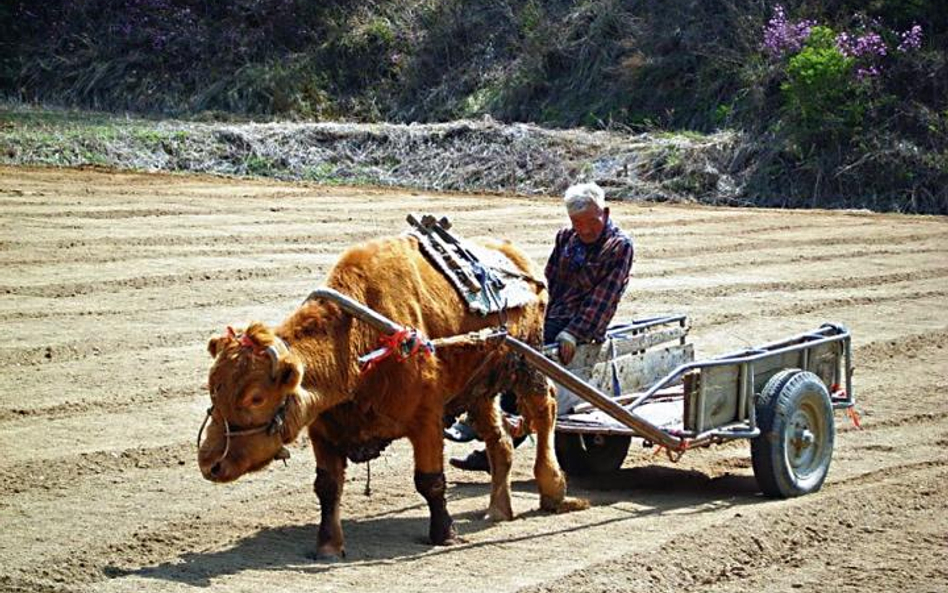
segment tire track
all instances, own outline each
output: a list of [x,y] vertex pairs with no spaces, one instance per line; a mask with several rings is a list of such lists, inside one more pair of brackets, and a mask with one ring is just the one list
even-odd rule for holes
[[96,356],[104,352],[117,351],[138,351],[151,349],[157,344],[194,343],[208,339],[213,333],[212,329],[144,335],[133,333],[126,337],[109,339],[97,337],[95,341],[85,340],[75,341],[44,347],[24,347],[0,348],[0,366],[11,368],[17,365],[34,365],[74,361]]
[[[643,300],[663,293],[683,304],[710,298],[707,319],[724,323],[762,316],[755,326],[768,327],[772,317],[833,310],[856,326],[877,328],[888,337],[854,347],[858,395],[869,411],[861,434],[841,428],[837,444],[845,455],[821,493],[800,500],[764,503],[748,493],[746,464],[734,466],[744,475],[713,496],[700,489],[719,454],[699,457],[676,493],[650,485],[596,497],[604,508],[553,519],[542,515],[489,529],[477,522],[489,495],[486,482],[452,484],[451,503],[475,543],[445,552],[385,538],[421,536],[423,503],[410,485],[411,448],[396,444],[378,475],[376,499],[361,499],[349,483],[345,519],[355,561],[341,567],[314,566],[306,556],[315,540],[318,507],[311,492],[312,456],[272,477],[257,475],[226,491],[203,483],[195,467],[194,435],[200,422],[197,398],[207,399],[189,355],[213,332],[181,319],[210,319],[209,308],[299,302],[306,294],[253,295],[268,286],[292,294],[319,265],[301,256],[339,252],[354,241],[403,228],[402,205],[460,203],[456,227],[472,235],[486,228],[510,230],[537,259],[563,220],[560,202],[484,197],[413,199],[388,189],[372,194],[333,189],[321,205],[308,194],[302,210],[269,199],[272,184],[160,176],[108,178],[100,173],[7,169],[27,189],[40,185],[55,207],[84,212],[91,202],[57,202],[55,193],[90,192],[117,213],[221,207],[217,222],[173,216],[88,218],[68,230],[64,214],[15,227],[22,217],[1,215],[0,268],[12,262],[5,285],[29,280],[52,296],[82,284],[78,298],[53,301],[27,294],[9,294],[0,319],[27,329],[39,319],[30,347],[0,349],[0,364],[13,384],[34,388],[42,398],[7,399],[0,425],[16,448],[0,466],[0,523],[11,521],[0,541],[0,587],[63,593],[67,586],[85,591],[107,589],[249,588],[267,581],[273,589],[299,589],[309,576],[329,588],[411,591],[460,566],[485,567],[506,561],[523,572],[497,581],[505,591],[563,572],[540,558],[508,555],[532,547],[583,549],[569,566],[588,566],[577,573],[578,590],[727,589],[793,573],[797,559],[846,559],[853,548],[824,546],[895,538],[916,506],[927,512],[944,503],[945,459],[936,447],[948,442],[948,410],[939,404],[946,380],[932,366],[948,343],[948,329],[937,314],[944,307],[948,226],[928,218],[823,213],[672,208],[613,204],[626,229],[641,227],[636,247],[656,265],[636,278],[658,278],[715,273],[715,278],[688,278],[704,293],[669,291],[672,281],[654,282]],[[202,280],[198,256],[257,256],[246,268],[264,270],[267,254],[283,255],[281,272],[236,278],[232,272]],[[105,365],[109,375],[152,362],[165,365],[127,388],[98,389],[97,376]],[[528,460],[518,459],[514,502],[536,507]],[[84,341],[101,320],[116,338],[97,349],[130,351],[104,360]],[[885,588],[911,590],[918,580],[899,580],[912,565],[894,562],[898,576],[879,574]],[[167,275],[140,290],[120,278],[150,271]],[[618,564],[589,564],[643,549],[634,559],[643,580],[626,571],[628,555]],[[819,273],[792,280],[806,266],[840,271],[841,279],[826,280]],[[66,402],[55,386],[76,380],[79,386]],[[878,319],[905,304],[906,319]],[[46,350],[39,334],[69,343]],[[306,227],[309,221],[338,215],[339,222]],[[414,568],[408,577],[392,574],[393,564]],[[109,228],[138,237],[105,238]],[[45,366],[17,369],[6,363],[18,361]],[[919,393],[902,403],[900,388]],[[923,267],[919,276],[890,273]],[[548,584],[557,593],[566,589],[558,579]],[[940,538],[927,549],[944,552]],[[134,331],[143,321],[152,333]],[[189,342],[186,350],[168,341]],[[351,470],[347,483],[362,476]]]
[[[85,547],[80,552],[54,558],[43,565],[53,567],[43,576],[57,582],[70,582],[88,585],[111,578],[133,575],[146,576],[176,563],[181,555],[199,550],[208,550],[210,564],[204,563],[206,569],[215,566],[215,549],[226,550],[236,541],[256,541],[254,534],[266,530],[278,529],[275,558],[284,562],[305,561],[306,544],[290,536],[314,529],[297,521],[301,491],[299,485],[282,486],[272,481],[264,497],[216,508],[208,513],[189,512],[172,521],[162,521],[160,526],[141,525],[133,529],[127,539]],[[807,523],[809,513],[805,509],[816,508],[823,514],[826,508],[849,509],[853,505],[830,505],[828,501],[845,498],[871,496],[876,500],[887,500],[874,491],[878,488],[889,488],[892,475],[901,479],[948,466],[948,460],[922,460],[876,469],[828,482],[819,495],[763,506],[747,505],[740,512],[770,523],[777,517]],[[150,450],[136,449],[105,457],[98,453],[82,456],[94,464],[102,463],[121,472],[147,471],[141,462],[148,466],[153,459],[173,458],[163,467],[174,467],[177,457],[194,451],[192,447],[183,444]],[[797,545],[798,539],[758,540],[757,545]],[[695,541],[687,535],[687,527],[682,533],[668,534],[669,542]],[[194,577],[210,578],[213,573],[205,575],[199,565],[188,569]],[[389,488],[397,475],[382,475],[382,488]],[[896,488],[914,487],[927,481],[914,479],[904,484],[895,484]],[[747,528],[745,520],[735,528],[745,533],[760,533]],[[57,467],[51,473],[64,476],[71,468]],[[227,508],[235,504],[240,505],[239,519],[232,519],[236,510]],[[50,486],[57,489],[69,488],[68,480]],[[102,473],[102,466],[94,466],[86,475]],[[265,515],[252,510],[260,504],[268,509]],[[899,500],[910,501],[914,498],[899,495]],[[37,489],[48,490],[45,484],[38,484]],[[728,517],[718,519],[732,523]],[[722,566],[718,559],[715,570]]]
[[[272,241],[272,234],[262,235],[233,234],[229,235],[203,235],[186,238],[174,237],[100,237],[93,239],[60,241],[9,241],[10,247],[35,247],[46,245],[54,249],[65,249],[84,246],[99,248],[106,246],[122,247],[135,246],[161,246],[191,244],[201,246],[210,243],[232,242],[243,243],[246,239],[250,242],[263,242]],[[656,237],[670,236],[665,234],[653,235],[647,231],[656,228],[690,226],[705,224],[730,224],[760,220],[761,214],[752,213],[726,219],[715,217],[692,219],[681,218],[668,221],[649,222],[645,229],[636,232],[633,220],[632,233],[641,240],[647,241]],[[813,230],[814,225],[789,225],[784,223],[748,228],[728,229],[718,233],[705,233],[698,231],[674,231],[673,236],[697,236],[722,234],[726,236],[738,236],[755,235],[768,232],[803,231]],[[311,211],[319,213],[317,217],[305,221],[315,225],[354,222],[354,218],[344,212],[338,215],[327,214],[324,205],[316,205],[312,208],[292,208],[293,212],[304,214]],[[325,235],[288,235],[280,237],[282,242],[325,242]],[[266,220],[252,219],[245,224],[301,224],[300,220]],[[403,225],[400,214],[382,219],[398,225]],[[836,230],[837,222],[833,220],[815,227]],[[874,226],[874,221],[866,221],[845,228]],[[561,222],[559,217],[555,217],[546,222],[559,228]],[[209,216],[220,216],[218,210],[199,213]],[[292,209],[283,205],[275,209],[281,212]],[[685,254],[702,253],[704,250]],[[484,230],[471,229],[476,233]],[[902,240],[911,240],[911,235]],[[193,228],[204,228],[199,224]],[[484,222],[476,226],[484,227]],[[853,239],[842,239],[847,242]]]
[[[728,225],[741,224],[748,221],[757,221],[766,214],[759,212],[748,212],[750,213],[728,214],[692,217],[679,217],[666,220],[649,221],[646,225],[642,225],[649,229],[674,227],[677,228],[682,228],[705,225]],[[632,216],[628,219],[629,227],[634,231],[636,227],[635,223],[639,221],[639,216]]]
[[[852,252],[836,252],[828,254],[791,254],[747,261],[744,254],[740,254],[732,261],[728,261],[635,273],[634,278],[658,278],[709,271],[716,272],[738,267],[806,262],[837,261],[843,258],[857,258],[870,256],[939,253],[945,252],[948,258],[948,248],[943,247],[894,249],[890,248],[861,249],[857,248]],[[186,248],[172,253],[177,257],[210,257],[326,254],[339,253],[346,247],[342,244],[327,244],[323,240],[298,247],[282,245],[282,238],[279,245],[269,242],[238,243],[233,247],[207,247],[208,243],[219,243],[209,238],[203,241],[195,241],[192,250],[180,244],[164,246]],[[148,248],[131,249],[127,245],[120,250],[112,251],[83,246],[81,252],[79,247],[54,249],[29,258],[12,259],[2,262],[7,265],[36,266],[79,261],[83,264],[129,262],[150,259],[167,253],[156,253]],[[292,241],[296,246],[300,242]]]
[[75,417],[91,413],[100,413],[104,414],[125,412],[145,406],[175,401],[196,399],[204,395],[204,390],[193,388],[168,388],[160,387],[154,393],[136,394],[129,397],[116,396],[106,400],[88,401],[70,401],[50,406],[29,408],[19,407],[0,409],[0,424],[26,418],[42,418],[51,420]]
[[271,278],[291,273],[314,275],[320,268],[297,264],[284,266],[236,268],[231,270],[219,270],[135,277],[112,280],[50,284],[35,286],[0,286],[0,294],[53,298],[73,297],[86,295],[117,292],[126,289],[137,289],[186,285],[222,281],[241,281]]
[[132,265],[137,261],[146,262],[168,255],[183,258],[251,256],[288,255],[324,255],[338,253],[342,251],[324,243],[297,247],[271,246],[262,245],[258,248],[249,248],[245,247],[228,249],[224,248],[207,247],[178,251],[166,251],[157,253],[153,251],[133,251],[125,250],[121,252],[102,254],[98,252],[67,253],[53,252],[29,258],[2,261],[3,265],[16,266],[33,266],[37,267],[52,264],[79,263],[83,265],[98,264],[110,264],[126,262]]
[[[0,314],[0,322],[10,322],[26,320],[39,320],[82,317],[92,317],[99,318],[122,317],[143,313],[172,312],[187,310],[201,310],[211,308],[226,308],[293,300],[301,301],[306,296],[299,292],[286,293],[268,292],[264,294],[257,294],[250,292],[233,296],[228,292],[228,298],[219,298],[208,301],[196,301],[190,302],[186,305],[179,305],[160,307],[153,306],[123,309],[97,310],[84,309],[72,311],[53,310],[28,312],[22,311],[15,311],[8,313]],[[314,281],[313,288],[317,287],[318,283]]]
[[[4,262],[9,265],[39,265],[59,262],[68,263],[77,259],[69,250],[81,248],[93,249],[95,254],[103,253],[93,248],[108,245],[115,247],[171,247],[196,246],[200,249],[174,254],[184,257],[207,255],[230,256],[237,255],[324,254],[341,251],[353,241],[376,236],[366,229],[360,236],[348,236],[346,242],[327,245],[324,238],[313,234],[281,236],[280,243],[293,245],[308,244],[304,247],[276,246],[272,235],[236,235],[187,237],[155,237],[105,241],[101,244],[87,241],[69,241],[55,246],[49,257],[23,259]],[[635,274],[639,278],[658,278],[705,271],[721,271],[737,266],[765,265],[775,263],[800,263],[838,260],[844,257],[860,257],[870,255],[897,255],[905,253],[938,253],[946,250],[937,248],[895,250],[890,248],[874,250],[861,249],[852,254],[840,254],[778,256],[747,261],[747,254],[777,248],[798,248],[802,246],[821,246],[825,244],[821,238],[808,241],[762,242],[721,247],[711,252],[717,254],[740,254],[740,259],[731,263],[713,263]],[[82,263],[110,263],[152,258],[153,254],[130,253],[123,250],[108,252],[104,257],[82,253],[79,258]],[[706,249],[679,248],[670,251],[660,247],[661,257],[649,258],[657,262],[708,255]],[[48,295],[22,292],[28,289],[0,285],[0,293],[15,294]],[[942,237],[936,235],[914,235],[907,240],[926,240]],[[70,286],[63,286],[57,295],[77,293]],[[220,245],[234,245],[233,249],[207,248],[207,244]],[[878,244],[884,241],[872,240],[860,243]],[[853,245],[849,240],[844,245]],[[82,288],[89,292],[93,288]]]
[[900,283],[936,279],[948,277],[948,267],[911,272],[901,272],[868,276],[861,276],[782,282],[745,282],[701,288],[669,289],[641,289],[636,291],[636,298],[647,297],[672,300],[667,297],[686,296],[690,302],[696,298],[713,298],[760,292],[776,292],[789,293],[806,291],[838,289],[845,286],[857,287],[861,290]]
[[43,212],[28,212],[9,210],[3,214],[3,218],[18,219],[61,219],[66,218],[72,220],[114,220],[144,218],[185,216],[191,215],[196,216],[219,216],[221,213],[210,210],[202,211],[196,211],[150,208],[137,209],[133,208],[118,208],[114,209],[62,210]]
[[4,497],[19,494],[27,494],[38,491],[58,491],[67,490],[74,487],[77,479],[103,474],[120,475],[129,471],[179,467],[196,462],[195,442],[190,440],[153,448],[135,447],[119,451],[99,451],[65,456],[50,460],[20,463],[0,467],[0,494]]
[[[651,241],[660,238],[699,237],[713,238],[739,236],[751,236],[776,232],[781,233],[811,232],[815,230],[836,231],[839,226],[839,220],[830,220],[816,224],[812,223],[806,224],[772,223],[757,227],[749,227],[741,221],[735,221],[742,226],[736,229],[732,228],[733,222],[722,223],[719,221],[710,223],[702,229],[690,230],[682,230],[674,227],[670,232],[654,233],[650,231],[656,228],[667,228],[675,226],[649,223],[641,228],[637,228],[633,225],[628,225],[637,240]],[[856,224],[848,224],[844,227],[848,230],[865,227],[874,227],[874,221],[863,221]],[[761,214],[745,220],[751,222],[760,222]],[[711,228],[719,225],[726,225],[723,229]],[[695,226],[690,224],[684,224],[684,228]]]
[[[92,282],[81,282],[43,285],[39,286],[0,286],[0,294],[57,298],[116,291],[129,288],[135,289],[223,280],[245,280],[274,277],[293,272],[301,272],[311,275],[316,271],[313,267],[297,264],[289,266],[258,268],[238,268],[234,270],[194,272],[185,274],[171,274]],[[831,288],[855,282],[862,288],[915,280],[938,278],[948,275],[948,268],[936,268],[920,272],[909,272],[869,276],[836,278],[825,280],[760,283],[741,283],[705,288],[689,289],[686,294],[690,298],[709,298],[750,292],[815,290]],[[635,294],[656,297],[680,296],[683,291],[674,289],[639,289]],[[826,258],[804,256],[797,261],[821,261]],[[655,275],[659,277],[689,271],[680,269]],[[720,265],[706,264],[694,267],[698,269],[710,268],[721,269]]]
[[651,247],[647,245],[638,247],[640,254],[656,260],[678,259],[737,252],[752,253],[775,248],[796,247],[832,247],[856,244],[866,246],[889,245],[895,242],[899,243],[928,241],[938,239],[948,239],[948,233],[936,232],[932,233],[915,233],[907,235],[868,236],[852,237],[820,237],[808,239],[775,239],[756,241],[720,246],[702,245],[699,249],[688,246],[678,247]]
[[[129,411],[138,407],[174,401],[198,399],[205,395],[204,388],[170,388],[160,387],[152,393],[140,393],[129,396],[117,395],[106,400],[67,402],[51,406],[29,408],[19,407],[0,409],[0,424],[26,418],[60,419],[74,417],[94,412],[109,413]],[[854,362],[856,369],[871,369],[875,366],[887,366],[900,359],[914,359],[917,355],[934,353],[948,346],[948,329],[930,333],[914,334],[896,339],[865,343],[853,349]],[[925,413],[878,421],[874,419],[866,423],[866,428],[896,426],[939,419],[948,417],[948,412],[942,413]],[[944,386],[941,382],[934,382],[921,387],[926,392],[939,392]]]
[[[11,321],[31,319],[67,318],[93,316],[97,317],[118,316],[146,312],[176,311],[193,308],[200,309],[216,306],[227,307],[261,303],[276,300],[290,300],[300,295],[293,293],[270,293],[264,298],[249,292],[243,296],[200,302],[193,302],[185,306],[134,308],[115,310],[96,310],[23,312],[17,311],[0,314],[0,321]],[[894,255],[932,253],[940,253],[947,250],[941,248],[896,250],[883,248],[878,250],[861,250],[852,254],[807,255],[753,260],[749,262],[742,260],[726,263],[722,262],[636,273],[634,279],[661,278],[678,275],[689,275],[705,271],[721,272],[737,266],[744,267],[826,261],[838,261],[841,256],[854,258],[883,255]],[[324,254],[336,251],[331,247],[321,246],[314,249],[300,248],[271,249],[265,252],[249,252],[250,255],[283,254]],[[636,289],[636,296],[647,294],[651,296],[677,296],[681,291]],[[247,254],[247,250],[229,251],[208,251],[203,253],[181,254],[200,256],[223,256]],[[768,290],[783,290],[782,285]],[[753,284],[745,283],[747,287],[753,288]],[[703,289],[714,292],[715,288]],[[765,289],[766,285],[756,285]],[[100,260],[104,263],[112,260]],[[825,284],[817,288],[826,288]],[[48,263],[48,259],[41,262]]]
[[[237,246],[274,244],[275,239],[284,244],[327,244],[326,234],[314,234],[310,233],[293,235],[255,234],[237,234],[170,235],[138,236],[122,238],[106,237],[99,239],[76,239],[28,242],[18,241],[9,244],[19,248],[47,248],[51,250],[65,250],[81,248],[98,249],[105,247],[117,249],[132,247],[171,247],[184,246],[207,247],[207,245],[233,245]],[[334,239],[341,244],[349,238],[339,238]]]
[[[290,534],[315,528],[292,523],[299,510],[294,501],[300,491],[297,487],[277,487],[263,500],[252,504],[267,504],[269,521],[255,521],[249,518],[257,515],[244,506],[241,519],[190,513],[181,519],[164,523],[159,527],[144,527],[134,530],[130,539],[85,549],[80,554],[57,558],[51,564],[56,567],[55,576],[89,584],[109,578],[131,575],[145,575],[174,563],[184,551],[221,549],[235,541],[242,541],[263,530],[277,528],[284,534],[272,544],[278,547],[277,555],[284,563],[305,559],[300,549],[306,544],[290,539]],[[832,500],[888,500],[877,491],[896,488],[900,500],[917,500],[906,492],[927,489],[930,484],[943,478],[947,461],[921,461],[880,469],[826,484],[820,494],[770,505],[748,505],[740,507],[740,514],[749,514],[752,522],[770,525],[782,521],[789,522],[786,532],[797,534],[818,515],[826,522],[826,508]],[[668,547],[684,547],[688,557],[697,557],[689,550],[698,541],[706,541],[707,537],[691,537],[689,523],[679,521],[664,536],[659,554],[666,554]],[[768,532],[749,528],[745,520],[736,525],[729,517],[720,517],[714,531],[725,534],[724,547],[732,546],[736,535],[746,537]],[[787,550],[799,549],[799,536],[776,539],[753,539],[754,547],[776,548],[778,557],[784,557]],[[688,582],[680,584],[692,590],[695,585],[710,584],[702,571],[692,574],[678,570]],[[817,529],[803,530],[809,543],[823,542],[834,526]],[[866,505],[833,505],[838,513],[848,516],[853,508],[872,508]],[[712,554],[709,569],[717,573],[722,567],[722,556]],[[904,518],[904,509],[891,507],[886,520]],[[920,477],[905,483],[893,483],[892,474],[903,478],[906,474]],[[581,573],[592,571],[609,575],[613,572],[597,570],[602,565],[585,568]],[[925,497],[929,509],[937,497]],[[747,565],[747,559],[742,558],[737,564]],[[567,586],[564,591],[575,591],[575,586]],[[642,563],[632,563],[649,572]],[[718,535],[712,538],[712,544],[722,537]],[[283,545],[290,540],[292,549]],[[202,570],[195,565],[191,572]],[[681,590],[676,582],[674,590]]]
[[[844,258],[856,260],[860,258],[884,255],[898,256],[908,254],[925,254],[944,253],[948,259],[948,248],[943,247],[914,249],[910,248],[902,249],[881,248],[876,250],[868,249],[858,249],[851,253],[809,254],[767,257],[747,261],[743,254],[731,261],[717,261],[713,263],[662,269],[646,272],[633,272],[633,279],[662,278],[673,276],[688,275],[703,272],[711,272],[718,273],[739,267],[743,269],[754,267],[784,264],[803,263],[812,263],[830,261],[836,262]],[[657,264],[664,260],[656,260]]]
[[[904,481],[874,475],[863,481],[828,483],[820,494],[790,501],[774,506],[750,507],[736,516],[750,515],[739,520],[722,521],[712,530],[686,530],[647,551],[628,554],[616,559],[592,565],[563,577],[521,590],[525,593],[588,593],[611,590],[656,590],[671,591],[694,590],[758,590],[765,582],[784,591],[784,584],[778,582],[782,573],[796,574],[813,565],[832,572],[830,579],[822,581],[822,586],[835,591],[840,581],[850,584],[863,573],[845,565],[853,548],[872,547],[866,534],[887,533],[893,547],[911,549],[914,555],[929,547],[922,543],[899,542],[907,519],[924,523],[926,516],[943,512],[946,503],[937,496],[931,496],[948,475],[942,462],[904,465]],[[873,578],[882,581],[882,590],[908,586],[905,575],[890,571]],[[909,577],[909,590],[925,584],[924,573],[917,571]],[[804,588],[803,583],[793,583],[791,588]],[[904,504],[890,504],[893,497]]]
[[[62,457],[54,460],[21,463],[0,469],[0,495],[18,494],[38,490],[55,490],[69,488],[76,477],[117,473],[138,469],[167,468],[184,465],[194,456],[193,442],[185,441],[176,444],[150,448],[136,447],[117,452],[102,451]],[[118,412],[134,409],[140,406],[201,397],[204,390],[192,388],[162,390],[152,395],[138,395],[127,399],[92,402],[72,402],[50,407],[9,411],[4,415],[17,418],[26,417],[66,418],[96,412]],[[838,427],[839,434],[853,433],[857,435],[906,426],[941,425],[948,416],[948,410],[906,414],[895,418],[865,419],[861,430],[846,426]],[[942,331],[932,340],[924,340],[926,334],[913,335],[898,339],[899,344],[906,345],[913,350],[920,349],[929,353],[941,349],[948,341],[948,332]],[[858,366],[863,355],[877,350],[880,344],[890,345],[892,340],[879,343],[870,343],[854,349],[854,358]],[[944,388],[944,379],[936,377],[934,381],[918,386],[918,390],[928,393],[936,393]],[[300,439],[295,446],[305,448],[305,439]],[[924,434],[926,430],[918,430],[915,434]],[[898,358],[889,357],[889,362]]]
[[948,296],[948,290],[934,290],[932,291],[916,291],[894,295],[854,297],[842,297],[795,304],[784,307],[761,310],[757,311],[751,310],[733,313],[713,314],[703,319],[700,323],[703,328],[725,325],[745,318],[750,315],[764,317],[775,317],[800,315],[812,313],[827,309],[846,307],[859,307],[881,303],[906,301]]

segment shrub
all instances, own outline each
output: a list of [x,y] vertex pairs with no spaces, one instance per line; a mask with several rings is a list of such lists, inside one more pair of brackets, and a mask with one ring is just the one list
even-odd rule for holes
[[832,141],[838,142],[851,136],[854,128],[860,124],[866,105],[866,100],[860,88],[853,84],[852,73],[855,59],[843,54],[835,42],[835,33],[826,26],[813,26],[801,50],[789,58],[786,68],[786,81],[780,86],[785,100],[784,113],[792,135],[803,144]]

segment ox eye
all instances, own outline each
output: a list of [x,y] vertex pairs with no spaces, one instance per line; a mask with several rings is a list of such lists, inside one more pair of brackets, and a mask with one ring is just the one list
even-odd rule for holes
[[253,407],[259,406],[263,404],[265,400],[263,396],[258,394],[253,396],[250,401],[250,405]]

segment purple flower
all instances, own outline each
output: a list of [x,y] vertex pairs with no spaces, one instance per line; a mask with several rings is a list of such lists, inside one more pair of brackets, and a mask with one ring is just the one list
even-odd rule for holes
[[838,48],[843,55],[852,58],[864,58],[883,57],[887,55],[887,48],[881,36],[874,32],[867,33],[858,37],[854,37],[844,32],[837,35],[836,42]]
[[803,46],[810,34],[812,28],[816,25],[815,21],[807,20],[792,22],[787,20],[785,10],[782,5],[776,5],[772,16],[764,30],[763,49],[774,58],[779,58],[786,54],[798,52]]
[[901,41],[896,50],[904,54],[910,51],[918,50],[921,46],[922,34],[922,27],[916,23],[910,30],[901,33],[900,36]]

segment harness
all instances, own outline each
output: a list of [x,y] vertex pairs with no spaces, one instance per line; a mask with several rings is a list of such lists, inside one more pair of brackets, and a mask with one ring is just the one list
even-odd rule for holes
[[[236,430],[231,430],[231,426],[225,417],[221,413],[220,417],[225,429],[225,447],[224,451],[214,464],[219,463],[224,460],[229,452],[231,437],[247,436],[266,432],[266,434],[271,436],[282,430],[285,422],[285,415],[288,398],[285,398],[281,404],[276,410],[274,415],[268,423],[257,427],[243,428],[235,425]],[[206,416],[199,430],[197,441],[198,448],[200,448],[203,432],[209,419],[213,416],[214,407],[210,406],[207,410]],[[283,451],[275,458],[285,460],[289,456],[283,457]]]
[[[217,464],[224,460],[229,452],[231,438],[265,433],[271,436],[281,431],[284,425],[287,406],[290,396],[288,395],[283,400],[268,423],[246,428],[234,425],[233,429],[222,413],[218,415],[224,426],[225,446],[223,453],[214,463]],[[241,346],[251,348],[255,354],[266,354],[271,360],[271,377],[276,376],[277,364],[281,352],[289,352],[289,346],[280,338],[276,336],[276,342],[261,351],[256,350],[252,340],[244,334],[237,336],[232,328],[228,326],[227,330],[229,336],[237,339]],[[201,425],[197,438],[197,446],[200,450],[204,430],[215,409],[213,405],[207,409],[205,418]],[[286,449],[282,449],[275,458],[285,461],[289,458],[289,453]]]

